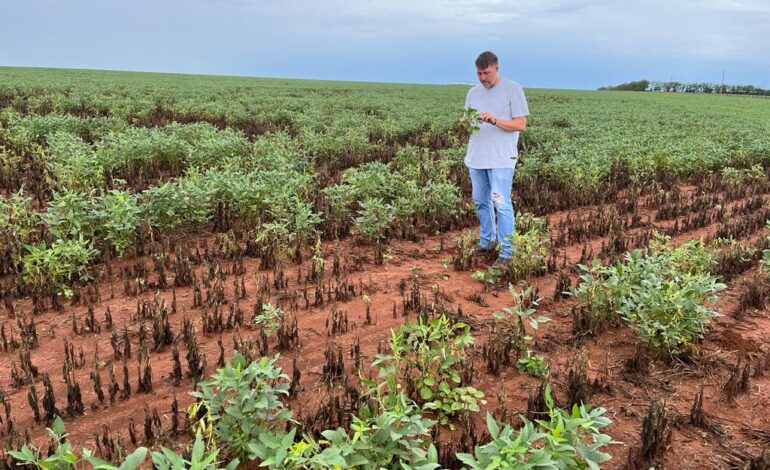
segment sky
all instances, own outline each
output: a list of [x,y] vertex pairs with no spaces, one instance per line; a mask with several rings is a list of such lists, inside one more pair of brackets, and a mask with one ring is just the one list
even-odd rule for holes
[[424,83],[476,82],[474,60],[481,51],[492,50],[500,57],[500,74],[529,87],[590,89],[637,79],[721,82],[723,71],[726,83],[770,87],[770,0],[377,0],[0,0],[0,65],[100,69],[276,77]]

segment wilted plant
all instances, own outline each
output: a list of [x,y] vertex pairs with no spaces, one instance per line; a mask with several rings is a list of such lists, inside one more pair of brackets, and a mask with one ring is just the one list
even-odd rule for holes
[[[763,257],[761,262],[762,264],[762,270],[766,272],[770,272],[770,248],[763,250]],[[770,235],[766,239],[767,246],[770,246]],[[770,230],[770,221],[767,221],[766,229]]]
[[470,268],[472,263],[473,257],[476,251],[477,239],[473,232],[469,231],[464,234],[458,235],[453,239],[457,245],[457,253],[453,259],[453,265],[455,270],[466,270]]
[[292,236],[288,226],[285,223],[277,222],[263,223],[257,230],[254,241],[259,251],[259,256],[263,264],[262,269],[270,268],[275,266],[282,252],[287,249],[289,240]]

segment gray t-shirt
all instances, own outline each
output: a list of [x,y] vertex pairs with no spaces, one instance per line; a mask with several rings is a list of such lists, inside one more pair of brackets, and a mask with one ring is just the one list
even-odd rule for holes
[[[482,122],[479,130],[470,136],[465,161],[467,167],[477,169],[508,168],[514,168],[518,157],[517,147],[519,132],[509,132],[487,123]],[[501,77],[499,82],[489,90],[480,84],[473,86],[469,91],[466,98],[465,109],[473,108],[480,112],[489,112],[498,119],[508,119],[529,115],[527,102],[521,86],[517,83],[505,78]]]

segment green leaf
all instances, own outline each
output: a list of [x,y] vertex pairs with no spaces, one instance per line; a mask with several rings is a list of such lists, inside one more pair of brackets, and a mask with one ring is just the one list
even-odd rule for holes
[[57,415],[52,425],[52,430],[55,435],[60,437],[64,435],[65,433],[65,426],[63,421],[60,416]]
[[37,460],[37,456],[33,452],[31,448],[26,445],[24,445],[20,451],[8,450],[8,453],[14,458],[20,461],[33,463]]
[[191,460],[196,462],[200,462],[205,452],[205,448],[203,440],[200,432],[198,432],[195,439],[191,455]]
[[140,467],[143,463],[146,457],[148,449],[144,447],[140,447],[126,457],[126,460],[120,465],[119,470],[134,470]]
[[436,447],[432,444],[430,444],[428,448],[427,458],[428,462],[433,463],[438,463],[438,456]]
[[348,460],[345,465],[345,467],[355,467],[359,466],[368,467],[373,462],[364,455],[358,454],[354,454],[349,456]]

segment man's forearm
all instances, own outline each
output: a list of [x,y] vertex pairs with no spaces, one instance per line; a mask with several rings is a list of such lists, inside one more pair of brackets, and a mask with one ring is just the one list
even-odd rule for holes
[[495,123],[496,127],[509,132],[518,131],[520,132],[526,130],[526,118],[515,118],[510,120],[502,119],[497,119]]

